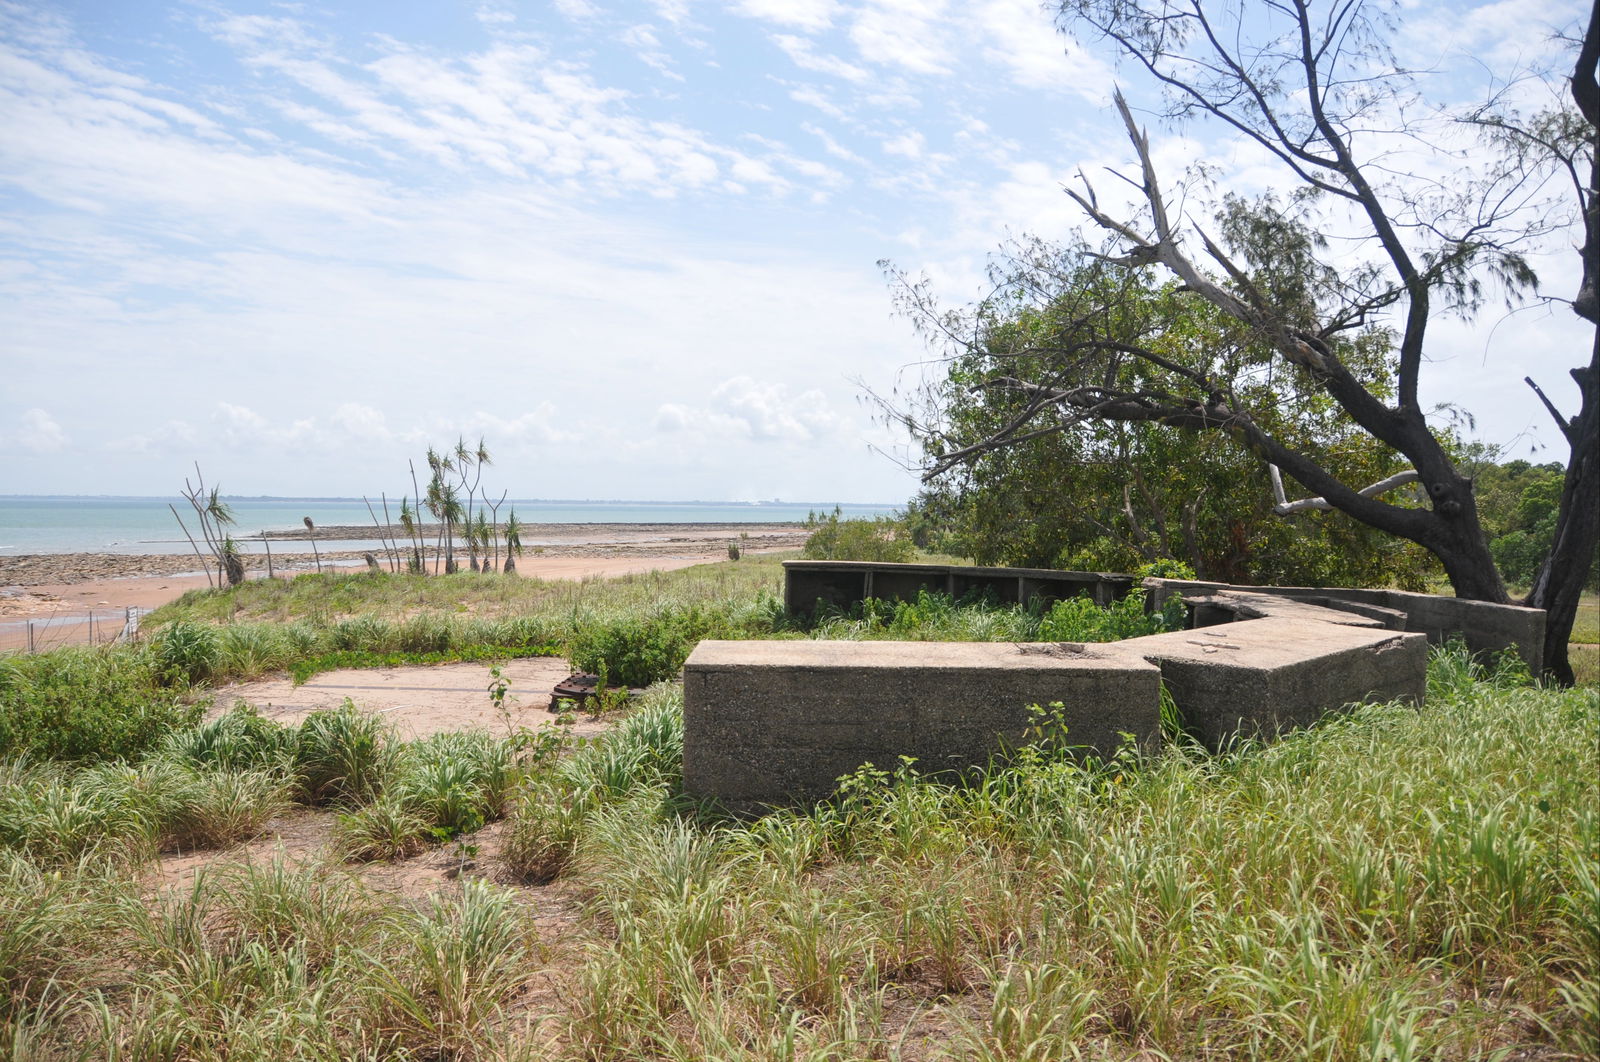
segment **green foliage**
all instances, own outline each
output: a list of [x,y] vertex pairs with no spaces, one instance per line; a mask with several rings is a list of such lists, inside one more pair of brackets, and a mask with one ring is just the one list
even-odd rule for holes
[[[569,743],[547,756],[525,740],[452,735],[401,746],[380,793],[340,817],[347,855],[404,856],[450,832],[441,823],[494,817],[496,792],[506,795],[502,869],[528,881],[564,876],[585,900],[545,954],[528,917],[547,897],[502,890],[464,875],[421,903],[368,888],[337,867],[288,859],[224,861],[186,888],[150,891],[148,876],[119,870],[179,835],[213,790],[210,822],[245,832],[195,833],[185,846],[245,835],[285,774],[270,769],[292,729],[239,709],[190,745],[174,740],[149,758],[87,769],[0,759],[0,1044],[27,1039],[32,1057],[269,1058],[893,1058],[895,1043],[965,1058],[1120,1057],[1155,1050],[1172,1057],[1325,1058],[1591,1053],[1600,954],[1600,818],[1592,783],[1600,702],[1591,691],[1554,692],[1520,685],[1453,649],[1436,653],[1427,706],[1372,704],[1271,744],[1246,744],[1217,756],[1180,745],[1086,767],[1047,706],[1037,717],[1041,742],[960,783],[920,773],[912,761],[861,767],[832,800],[750,821],[718,820],[680,796],[682,692],[668,684],[596,743]],[[551,963],[571,977],[541,1029],[519,1018],[527,987]],[[923,601],[924,619],[958,614],[965,606]]]
[[229,711],[191,727],[173,731],[164,741],[161,752],[167,757],[197,768],[221,770],[241,770],[255,768],[286,770],[293,765],[297,744],[297,732],[261,716],[253,706],[240,701]]
[[809,633],[813,638],[840,640],[884,639],[888,640],[1053,642],[1060,641],[1096,642],[1113,641],[1183,628],[1186,616],[1180,596],[1172,595],[1159,613],[1146,613],[1144,591],[1138,590],[1102,609],[1091,598],[1080,596],[1030,607],[996,603],[978,594],[956,602],[950,595],[921,589],[914,600],[890,601],[867,599],[845,614],[824,614]]
[[197,683],[207,680],[220,670],[222,655],[217,629],[208,625],[189,622],[176,622],[164,628],[154,641],[155,651],[163,671],[172,682]]
[[577,624],[567,656],[579,670],[600,675],[607,685],[638,688],[676,677],[699,639],[739,636],[728,612],[691,606],[686,608],[660,608],[652,614],[596,618]]
[[502,858],[510,871],[523,881],[546,883],[567,872],[593,817],[603,809],[644,792],[670,802],[681,786],[683,746],[682,688],[662,684],[647,690],[639,707],[601,739],[579,745],[572,754],[559,760],[554,770],[533,775],[513,796]]
[[1140,565],[1133,570],[1133,574],[1141,578],[1159,578],[1181,580],[1192,580],[1197,578],[1195,571],[1188,563],[1171,558],[1160,558]]
[[870,519],[841,519],[841,510],[837,506],[833,512],[822,517],[813,512],[807,516],[806,527],[809,533],[801,554],[807,559],[907,563],[915,558],[916,548],[905,526],[900,520],[881,516]]
[[1110,642],[1181,629],[1185,616],[1181,601],[1175,596],[1168,600],[1162,612],[1146,613],[1144,591],[1137,590],[1104,608],[1099,607],[1089,598],[1081,596],[1055,602],[1040,620],[1037,640],[1049,642]]
[[339,709],[315,711],[307,715],[296,735],[294,765],[305,800],[312,803],[358,804],[371,801],[383,792],[393,779],[402,750],[391,730],[376,716],[361,712],[347,699]]
[[[930,390],[918,421],[941,425],[919,438],[930,465],[970,450],[936,478],[913,507],[918,542],[993,565],[1127,572],[1162,558],[1183,562],[1204,579],[1240,584],[1389,585],[1418,590],[1437,565],[1426,552],[1330,511],[1274,516],[1275,496],[1265,464],[1226,432],[1199,433],[1159,423],[1100,422],[1036,400],[1031,390],[997,385],[996,380],[1044,381],[1074,377],[1107,348],[1097,342],[1137,346],[1217,380],[1233,381],[1228,399],[1249,410],[1257,425],[1348,483],[1363,487],[1402,469],[1401,459],[1355,426],[1310,380],[1261,372],[1271,353],[1251,334],[1175,284],[1156,286],[1078,252],[1034,242],[1018,248],[997,279],[997,294],[971,310],[959,331],[977,338],[952,350],[945,379]],[[1149,361],[1106,353],[1090,387],[1155,396],[1185,394],[1193,381]],[[1340,359],[1381,394],[1389,387],[1390,355],[1386,336],[1369,331],[1338,340]],[[1026,423],[1005,445],[985,449],[982,443],[1019,422]],[[1272,282],[1285,298],[1294,278],[1284,273]],[[1386,500],[1410,504],[1402,491]]]
[[[1559,463],[1532,464],[1522,459],[1495,464],[1493,451],[1487,452],[1481,447],[1467,447],[1467,456],[1475,461],[1472,471],[1480,518],[1497,566],[1508,583],[1525,587],[1532,584],[1553,543],[1565,471]],[[1593,560],[1584,586],[1590,590],[1600,589],[1600,555]]]
[[40,654],[0,656],[0,755],[23,753],[40,758],[91,762],[136,756],[160,743],[171,731],[194,724],[203,710],[203,704],[187,704],[164,685],[168,671],[155,654],[142,647],[117,646],[104,648],[68,648]]

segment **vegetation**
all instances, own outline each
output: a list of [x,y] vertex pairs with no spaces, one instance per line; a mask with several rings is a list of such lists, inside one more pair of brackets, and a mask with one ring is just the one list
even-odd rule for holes
[[226,529],[236,522],[231,507],[221,500],[220,486],[214,485],[207,491],[203,475],[196,463],[196,481],[193,485],[186,479],[181,493],[192,509],[207,550],[216,564],[217,580],[213,583],[210,565],[175,507],[169,507],[202,564],[210,585],[239,585],[244,579],[244,564],[235,542]]
[[[1443,313],[1475,313],[1491,283],[1515,300],[1537,284],[1523,253],[1529,242],[1573,220],[1584,227],[1583,284],[1571,306],[1600,328],[1600,204],[1596,198],[1600,14],[1590,13],[1569,82],[1573,104],[1525,119],[1488,105],[1454,116],[1387,106],[1413,92],[1412,75],[1387,58],[1388,18],[1360,2],[1323,10],[1304,1],[1256,8],[1232,3],[1061,0],[1062,27],[1103,39],[1151,82],[1172,121],[1202,120],[1259,148],[1266,165],[1281,168],[1280,193],[1219,195],[1206,222],[1184,205],[1227,177],[1209,170],[1172,190],[1122,93],[1114,94],[1134,159],[1138,206],[1125,212],[1100,201],[1088,180],[1068,192],[1103,239],[1058,249],[1027,246],[996,271],[996,296],[963,313],[940,309],[923,284],[898,276],[905,311],[948,355],[950,380],[933,382],[922,401],[888,409],[924,443],[932,479],[1010,449],[1026,485],[1050,478],[1034,450],[1056,448],[1079,462],[1109,450],[1136,468],[1161,427],[1231,440],[1274,475],[1281,471],[1315,497],[1293,502],[1274,490],[1278,514],[1326,507],[1433,554],[1460,597],[1505,603],[1511,600],[1484,533],[1470,475],[1418,399],[1434,321]],[[1580,411],[1570,418],[1546,403],[1570,447],[1548,555],[1542,560],[1526,602],[1550,615],[1545,671],[1570,684],[1566,641],[1600,528],[1600,343],[1579,351]],[[1372,481],[1345,466],[1349,448],[1324,446],[1301,430],[1308,421],[1364,442],[1358,447],[1400,467]],[[1379,145],[1392,136],[1449,165],[1450,180],[1429,179],[1418,165],[1394,168]],[[1483,128],[1492,147],[1465,163],[1454,147],[1463,121]],[[976,421],[963,415],[962,399],[997,411]],[[1421,483],[1421,495],[1384,496],[1410,482]],[[1189,550],[1197,569],[1210,562],[1203,550]],[[1167,504],[1169,524],[1181,526],[1179,508]]]
[[893,518],[881,516],[870,519],[842,519],[840,510],[837,506],[833,513],[823,516],[813,513],[809,514],[805,525],[809,533],[802,552],[804,559],[909,563],[915,558],[916,549],[903,523]]
[[[459,733],[411,743],[347,707],[284,728],[243,709],[180,728],[143,755],[91,768],[42,760],[0,760],[0,1041],[14,1057],[349,1058],[1040,1059],[1125,1056],[1303,1058],[1474,1057],[1509,1051],[1593,1054],[1600,1022],[1600,808],[1592,784],[1600,701],[1593,690],[1544,691],[1447,649],[1432,661],[1428,707],[1367,706],[1271,745],[1241,745],[1215,756],[1186,745],[1084,766],[1050,743],[1024,747],[962,783],[921,777],[914,762],[862,767],[825,803],[736,822],[683,799],[680,693],[660,684],[602,741]],[[144,871],[160,851],[222,845],[250,836],[291,800],[328,807],[334,859],[220,859],[187,887],[150,891]],[[479,825],[506,815],[487,880],[470,874],[416,902],[367,885],[361,866],[449,841],[479,853]],[[573,887],[589,900],[570,926],[537,930],[532,917]],[[924,600],[906,608],[932,623],[958,606]]]
[[135,757],[157,745],[172,730],[195,723],[204,710],[204,701],[189,703],[183,683],[171,684],[157,653],[145,648],[111,650],[73,647],[35,655],[0,655],[0,756],[21,755],[35,759],[88,762]]
[[[1183,560],[1203,578],[1239,584],[1397,586],[1417,590],[1439,568],[1428,552],[1331,510],[1309,510],[1286,517],[1275,510],[1272,480],[1260,459],[1223,437],[1216,446],[1196,447],[1192,433],[1157,423],[1101,423],[1047,414],[1028,391],[989,385],[995,377],[1028,378],[1051,373],[1052,337],[1107,298],[1117,299],[1116,343],[1150,343],[1174,358],[1195,347],[1225,352],[1242,363],[1261,363],[1271,355],[1258,338],[1230,326],[1223,314],[1194,303],[1176,284],[1153,286],[1133,277],[1113,281],[1105,265],[1080,263],[1072,254],[1035,242],[1017,249],[1015,266],[975,317],[978,338],[956,353],[931,398],[942,418],[938,432],[921,432],[926,458],[937,471],[914,506],[923,527],[944,533],[917,543],[975,558],[977,563],[1120,572],[1163,558]],[[1259,407],[1262,423],[1351,482],[1378,482],[1401,468],[1392,452],[1340,419],[1326,395],[1301,394],[1282,402],[1269,376],[1240,382],[1239,395]],[[1384,377],[1384,347],[1370,339],[1342,343],[1343,358],[1366,376]],[[1107,376],[1131,387],[1167,387],[1168,383],[1131,361]],[[1018,418],[1031,418],[1028,436],[997,447],[987,442]]]
[[869,599],[844,614],[823,614],[810,632],[814,638],[837,640],[868,640],[1067,642],[1110,642],[1184,628],[1185,608],[1177,594],[1168,599],[1161,612],[1146,614],[1144,592],[1139,590],[1103,609],[1083,596],[1027,607],[996,604],[981,597],[957,602],[946,594],[920,591],[914,601],[884,601]]
[[[1522,460],[1499,463],[1486,459],[1473,465],[1475,490],[1491,552],[1509,583],[1521,587],[1533,586],[1543,562],[1553,548],[1565,469],[1556,461],[1538,465]],[[1600,589],[1600,556],[1591,557],[1584,588],[1591,591]],[[1571,641],[1585,641],[1574,634]],[[1574,623],[1582,622],[1581,614]]]

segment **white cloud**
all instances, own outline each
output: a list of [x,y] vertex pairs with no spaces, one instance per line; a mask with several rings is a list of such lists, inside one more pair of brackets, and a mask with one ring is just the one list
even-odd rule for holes
[[650,5],[662,19],[676,26],[688,21],[690,13],[689,0],[648,0]]
[[581,21],[597,18],[601,13],[601,9],[589,0],[552,0],[554,7],[568,18]]
[[832,27],[834,15],[840,11],[840,4],[834,0],[739,0],[733,8],[737,13],[814,33]]
[[886,141],[883,145],[883,150],[889,154],[902,156],[909,159],[918,159],[924,154],[925,144],[925,136],[918,130],[909,130],[899,136]]
[[664,403],[657,408],[653,424],[656,430],[665,433],[695,433],[710,437],[765,443],[793,444],[811,442],[838,428],[841,421],[820,390],[808,389],[796,394],[779,384],[755,380],[739,374],[723,382],[711,392],[705,406],[695,407],[679,403]]
[[973,9],[972,20],[978,39],[983,40],[982,56],[997,69],[1009,71],[1013,84],[1028,90],[1071,90],[1096,104],[1105,101],[1114,78],[1114,69],[1081,46],[1056,32],[1052,20],[1035,0],[987,0]]
[[859,83],[868,81],[872,75],[866,68],[849,63],[831,54],[820,54],[815,51],[813,42],[806,38],[785,34],[780,34],[771,38],[796,66],[814,72],[821,73]]
[[69,441],[67,434],[50,413],[43,409],[35,407],[24,411],[18,420],[16,428],[9,432],[0,432],[0,450],[18,451],[39,455],[57,453],[66,449]]
[[953,43],[949,36],[950,26],[944,16],[948,6],[943,0],[867,0],[857,14],[849,30],[849,36],[864,58],[877,64],[898,67],[915,74],[935,75],[948,73],[954,64]]
[[465,419],[458,434],[468,438],[482,438],[493,440],[493,444],[517,448],[570,442],[580,439],[583,425],[588,419],[587,415],[563,417],[560,411],[549,401],[541,401],[531,410],[510,419],[479,410]]

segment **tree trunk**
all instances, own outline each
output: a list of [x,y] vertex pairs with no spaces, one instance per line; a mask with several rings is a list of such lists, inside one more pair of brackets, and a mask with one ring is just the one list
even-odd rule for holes
[[[1583,269],[1579,290],[1573,304],[1575,314],[1596,325],[1589,366],[1571,370],[1582,394],[1578,415],[1567,423],[1550,407],[1570,447],[1552,550],[1541,567],[1525,604],[1547,611],[1543,669],[1546,676],[1567,687],[1576,681],[1568,657],[1568,644],[1580,597],[1600,538],[1600,412],[1600,299],[1595,291],[1600,280],[1600,152],[1591,141],[1588,189],[1579,195],[1586,237],[1578,252]],[[1594,134],[1600,131],[1600,2],[1593,6],[1571,80],[1572,98]]]
[[1524,604],[1547,612],[1543,667],[1545,674],[1565,687],[1576,681],[1568,657],[1568,644],[1581,594],[1600,539],[1600,329],[1597,329],[1589,367],[1571,370],[1581,389],[1582,399],[1579,415],[1563,427],[1571,448],[1561,496],[1553,545]]

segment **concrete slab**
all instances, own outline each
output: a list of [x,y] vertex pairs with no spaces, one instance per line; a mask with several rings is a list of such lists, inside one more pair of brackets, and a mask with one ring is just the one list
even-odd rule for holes
[[685,789],[693,795],[717,798],[736,813],[756,813],[767,807],[819,799],[832,792],[838,778],[867,762],[893,769],[903,755],[917,758],[919,769],[938,771],[983,765],[1004,743],[1021,744],[1032,719],[1027,707],[1061,702],[1070,740],[1104,757],[1113,753],[1129,731],[1147,748],[1159,743],[1159,673],[1155,667],[1119,646],[987,643],[769,641],[749,642],[705,641],[691,655],[684,669]]
[[1270,738],[1292,728],[1310,725],[1327,713],[1364,701],[1406,700],[1420,704],[1426,693],[1427,639],[1422,635],[1315,619],[1274,617],[1146,637],[1117,644],[1157,665],[1188,730],[1210,749],[1219,749],[1236,735]]

